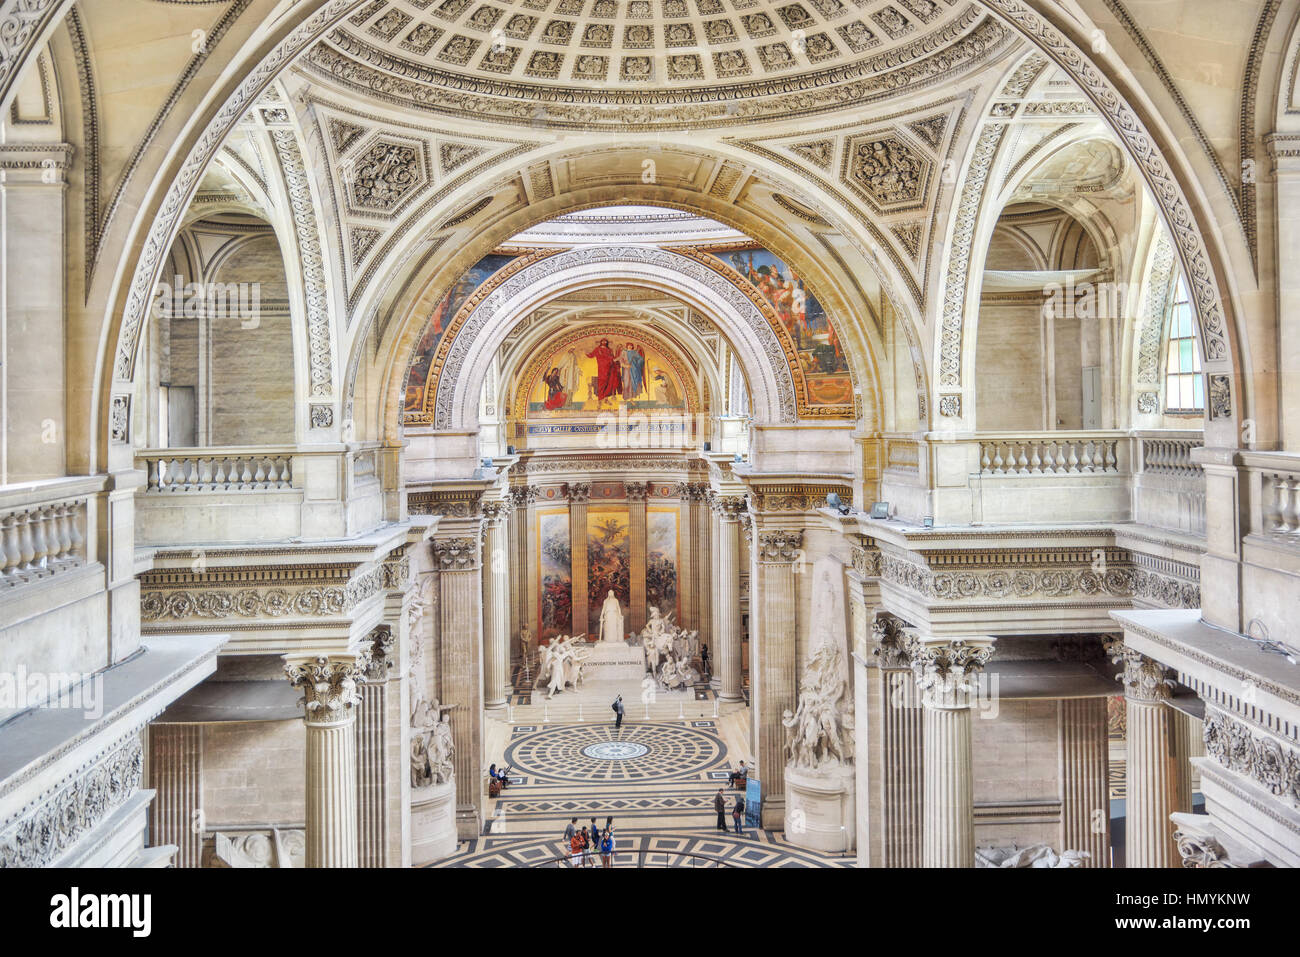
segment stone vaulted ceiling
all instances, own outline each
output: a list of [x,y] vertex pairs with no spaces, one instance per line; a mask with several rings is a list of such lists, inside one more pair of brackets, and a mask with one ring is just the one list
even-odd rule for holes
[[652,126],[661,123],[731,125],[809,114],[852,105],[863,106],[901,91],[952,80],[1013,43],[1010,31],[976,4],[962,0],[372,0],[343,21],[303,57],[302,68],[395,105],[505,121],[588,128]]

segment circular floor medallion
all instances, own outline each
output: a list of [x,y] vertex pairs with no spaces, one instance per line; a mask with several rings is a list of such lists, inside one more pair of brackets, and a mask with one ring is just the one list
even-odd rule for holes
[[611,741],[590,745],[582,748],[582,753],[588,757],[607,760],[625,760],[641,757],[649,752],[649,748],[643,744],[632,742]]

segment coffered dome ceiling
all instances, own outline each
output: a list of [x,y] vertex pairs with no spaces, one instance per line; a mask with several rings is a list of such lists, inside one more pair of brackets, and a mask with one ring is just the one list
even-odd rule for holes
[[978,4],[956,0],[373,0],[348,17],[302,58],[301,69],[395,105],[480,118],[582,128],[744,124],[860,105],[957,77],[1013,44],[1013,33]]

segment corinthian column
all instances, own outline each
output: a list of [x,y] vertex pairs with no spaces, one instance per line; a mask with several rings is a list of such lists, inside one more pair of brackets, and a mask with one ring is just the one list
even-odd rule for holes
[[389,783],[386,764],[393,729],[400,733],[401,724],[390,729],[388,718],[392,708],[391,695],[400,693],[400,689],[390,689],[389,681],[397,653],[396,638],[389,625],[382,625],[372,633],[370,658],[358,683],[360,706],[356,722],[358,790],[358,861],[362,867],[382,867],[388,864],[388,830],[386,819],[389,801]]
[[696,543],[695,551],[696,567],[695,589],[698,595],[697,614],[694,628],[698,630],[700,640],[712,649],[713,642],[712,619],[712,577],[713,567],[711,525],[712,513],[709,503],[709,487],[705,485],[695,485],[691,506],[692,520]]
[[450,722],[453,732],[458,834],[464,840],[481,834],[483,788],[481,774],[483,755],[482,722],[483,691],[481,573],[478,534],[471,538],[435,538],[432,543],[434,561],[439,571],[440,615],[438,669],[438,698],[443,706],[457,706]]
[[879,611],[871,623],[871,661],[874,667],[866,668],[866,705],[859,719],[866,734],[859,735],[858,760],[868,768],[869,787],[860,791],[859,801],[870,801],[869,813],[874,817],[866,834],[860,831],[859,846],[870,848],[869,866],[896,867],[918,867],[922,865],[924,805],[924,722],[920,695],[911,668],[904,621]]
[[285,672],[292,686],[304,693],[299,702],[305,706],[306,748],[306,867],[358,867],[358,813],[355,708],[360,700],[356,686],[369,663],[370,649],[364,649],[358,656],[286,656]]
[[627,482],[625,487],[629,508],[630,586],[630,601],[628,630],[639,632],[644,628],[647,616],[646,578],[647,574],[647,497],[650,487],[649,483]]
[[717,573],[712,585],[715,624],[713,643],[710,647],[721,700],[733,701],[742,699],[742,647],[739,578],[739,516],[745,507],[744,499],[739,497],[718,497],[714,500],[717,534],[715,542],[713,564]]
[[1125,687],[1127,736],[1126,741],[1126,786],[1125,867],[1178,867],[1180,862],[1171,815],[1181,810],[1178,804],[1181,778],[1176,755],[1177,734],[1175,725],[1182,717],[1168,705],[1173,684],[1167,668],[1116,640],[1106,645],[1113,662],[1123,666],[1117,677]]
[[485,516],[484,531],[484,558],[485,562],[483,607],[484,625],[484,707],[490,710],[505,709],[509,692],[509,619],[510,565],[507,546],[508,538],[507,523],[510,507],[507,502],[489,502],[482,505]]
[[782,723],[783,712],[796,707],[796,666],[797,597],[793,564],[802,558],[802,531],[785,529],[767,530],[756,528],[757,544],[755,555],[757,565],[751,588],[751,628],[757,628],[756,638],[751,642],[753,695],[754,748],[762,790],[762,822],[764,827],[783,827],[785,814],[784,774],[786,730]]
[[922,867],[973,867],[975,863],[973,781],[971,743],[971,706],[977,696],[976,679],[993,653],[992,639],[953,639],[923,640],[913,635],[907,646],[923,709],[924,733],[924,779]]
[[577,635],[587,631],[589,622],[588,595],[589,576],[587,550],[588,539],[587,514],[590,491],[590,483],[571,483],[563,487],[569,502],[571,566],[571,607],[572,611],[571,634]]

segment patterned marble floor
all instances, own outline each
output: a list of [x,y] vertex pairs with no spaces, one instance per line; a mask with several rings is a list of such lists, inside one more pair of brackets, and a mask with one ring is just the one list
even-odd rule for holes
[[[820,854],[791,846],[782,833],[749,828],[744,835],[718,833],[712,799],[736,761],[750,758],[745,741],[746,710],[716,718],[679,721],[628,721],[616,732],[611,722],[561,725],[511,725],[495,720],[488,729],[488,750],[513,768],[512,784],[499,799],[487,801],[488,822],[483,837],[462,843],[454,856],[435,865],[443,867],[499,867],[544,866],[563,854],[562,835],[569,818],[578,817],[580,825],[595,817],[601,826],[612,815],[621,852],[615,866],[837,867],[851,865],[852,859]],[[736,792],[728,791],[729,806]]]

